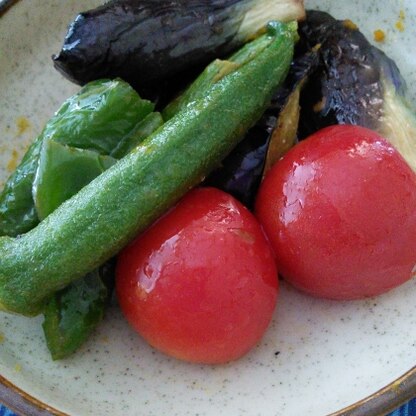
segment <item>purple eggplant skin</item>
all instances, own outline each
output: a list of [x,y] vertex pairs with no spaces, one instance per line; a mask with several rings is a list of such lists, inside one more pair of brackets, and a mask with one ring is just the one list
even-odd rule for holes
[[327,13],[319,11],[309,10],[306,14],[306,20],[299,25],[300,40],[296,54],[300,55],[309,51],[313,48],[317,48],[320,58],[320,64],[316,70],[311,76],[301,95],[301,121],[299,131],[300,138],[304,138],[324,127],[336,124],[350,124],[363,126],[378,131],[383,130],[379,124],[383,122],[384,112],[384,101],[387,82],[393,87],[396,94],[401,97],[405,95],[406,85],[395,62],[388,57],[380,50],[371,44],[352,22],[348,21],[337,20]]
[[147,98],[152,98],[148,93],[177,85],[185,73],[188,80],[214,58],[221,58],[228,55],[243,44],[270,20],[281,20],[288,21],[304,18],[303,0],[112,0],[102,6],[79,14],[70,25],[60,52],[52,57],[55,67],[66,77],[76,83],[83,85],[89,81],[101,78],[122,78]]
[[62,49],[59,54],[53,57],[55,67],[75,83],[84,84],[94,79],[119,77],[132,84],[147,85],[151,81],[164,79],[169,75],[180,72],[186,67],[199,66],[213,59],[215,54],[223,55],[229,53],[233,48],[232,41],[244,17],[246,8],[238,5],[248,3],[235,0],[215,1],[190,0],[186,1],[158,0],[137,1],[133,0],[113,0],[95,9],[79,14],[70,26]]
[[277,122],[277,116],[270,114],[264,114],[260,120],[249,131],[245,137],[222,163],[220,167],[207,177],[203,183],[204,186],[211,186],[222,190],[232,195],[241,202],[249,209],[253,208],[255,197],[262,178],[268,148],[272,134]]

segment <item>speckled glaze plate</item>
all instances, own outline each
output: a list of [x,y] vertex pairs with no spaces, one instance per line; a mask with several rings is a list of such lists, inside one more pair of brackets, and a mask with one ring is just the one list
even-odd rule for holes
[[[335,412],[339,415],[384,415],[416,394],[416,336],[416,279],[381,297],[355,302],[333,302],[314,299],[298,292],[283,284],[279,303],[272,323],[261,344],[240,361],[221,366],[191,365],[171,359],[153,350],[128,327],[114,303],[105,321],[82,349],[72,358],[57,363],[51,360],[45,345],[41,328],[41,318],[29,319],[0,313],[0,400],[21,413],[30,415],[65,414],[76,416],[91,415],[201,415],[322,416]],[[77,91],[78,87],[70,83],[53,69],[50,56],[59,50],[68,23],[78,11],[97,5],[101,0],[19,0],[8,5],[0,19],[0,180],[4,181],[23,153],[26,147],[65,98]],[[416,56],[413,51],[416,34],[416,3],[412,0],[306,1],[309,8],[317,7],[332,12],[336,17],[353,19],[371,40],[376,29],[383,29],[387,39],[379,45],[397,61],[411,89],[411,98],[416,104]]]

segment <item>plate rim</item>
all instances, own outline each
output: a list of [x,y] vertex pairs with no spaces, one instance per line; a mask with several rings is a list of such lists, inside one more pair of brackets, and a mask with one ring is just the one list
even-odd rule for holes
[[[383,388],[361,400],[326,416],[384,416],[397,409],[416,396],[416,366],[406,373]],[[37,399],[18,387],[1,375],[0,376],[0,401],[7,407],[19,414],[21,413],[33,416],[71,416],[68,414],[60,411]]]
[[[383,416],[395,410],[407,402],[416,397],[416,366],[415,366],[400,377],[376,392],[348,406],[326,416]],[[60,411],[37,399],[8,380],[0,374],[0,402],[13,411],[17,413],[28,414],[32,416],[71,416],[66,413]],[[9,10],[21,0],[0,0],[0,18]]]

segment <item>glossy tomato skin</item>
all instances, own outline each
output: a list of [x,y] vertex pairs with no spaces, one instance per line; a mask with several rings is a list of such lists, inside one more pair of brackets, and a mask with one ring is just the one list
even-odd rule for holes
[[409,280],[414,272],[416,261],[416,176],[399,154],[388,142],[370,130],[352,126],[334,126],[322,130],[296,146],[269,171],[259,191],[255,211],[275,251],[279,272],[294,286],[315,296],[333,299],[356,299],[380,294]]
[[277,273],[272,251],[255,217],[232,196],[213,188],[194,189],[182,199],[177,206],[121,252],[119,257],[116,275],[117,296],[123,312],[132,326],[154,347],[174,357],[192,362],[205,363],[223,363],[239,358],[258,343],[269,324],[276,304],[278,289]]

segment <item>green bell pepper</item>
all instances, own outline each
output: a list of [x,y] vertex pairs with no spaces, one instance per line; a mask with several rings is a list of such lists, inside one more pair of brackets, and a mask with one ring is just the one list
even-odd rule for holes
[[42,132],[30,147],[17,168],[7,181],[3,190],[0,195],[0,235],[16,236],[30,230],[39,222],[32,195],[32,186],[38,166],[39,157],[43,143],[46,138],[50,140],[70,146],[85,149],[95,150],[102,154],[108,155],[117,145],[119,140],[132,130],[138,122],[153,110],[154,106],[151,102],[141,99],[135,91],[126,83],[120,80],[103,80],[90,83],[81,89],[79,93],[68,99],[46,125]]

